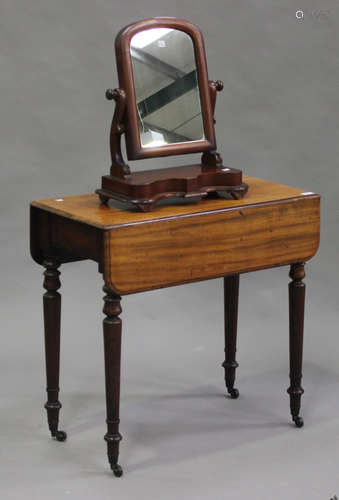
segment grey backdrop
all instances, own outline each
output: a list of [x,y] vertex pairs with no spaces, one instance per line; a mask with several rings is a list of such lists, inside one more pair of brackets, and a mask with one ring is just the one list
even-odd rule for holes
[[[339,438],[338,294],[338,190],[339,125],[338,112],[339,52],[339,2],[335,0],[208,0],[138,0],[0,0],[1,289],[1,345],[0,484],[1,498],[11,499],[180,498],[328,499],[339,492],[338,468]],[[241,280],[237,387],[241,395],[237,402],[224,398],[222,362],[223,355],[222,279],[131,296],[123,299],[123,353],[121,427],[124,438],[121,447],[121,460],[126,476],[116,481],[108,470],[104,440],[105,421],[102,333],[102,281],[94,262],[68,264],[62,268],[63,320],[61,378],[62,426],[70,435],[63,445],[50,440],[43,408],[45,397],[42,316],[41,312],[42,270],[31,260],[28,249],[28,209],[30,200],[93,191],[109,168],[108,133],[113,106],[104,99],[104,89],[117,85],[112,40],[120,28],[130,22],[155,15],[170,15],[188,18],[204,31],[210,78],[224,80],[224,92],[218,96],[216,127],[219,149],[227,163],[252,175],[322,194],[322,231],[320,251],[307,267],[307,300],[305,329],[303,414],[306,426],[299,431],[290,424],[288,396],[288,370],[287,267],[244,275]],[[190,157],[153,160],[152,166],[180,164]],[[296,20],[296,10],[304,10],[304,20]],[[146,168],[146,162],[132,163],[132,168]]]

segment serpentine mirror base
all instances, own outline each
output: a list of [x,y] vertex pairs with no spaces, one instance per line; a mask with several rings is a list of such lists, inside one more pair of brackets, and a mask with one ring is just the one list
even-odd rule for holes
[[138,207],[143,211],[150,211],[161,199],[173,197],[181,198],[200,199],[223,192],[228,193],[233,199],[241,199],[246,193],[249,187],[242,180],[242,171],[226,167],[219,167],[213,168],[200,165],[189,165],[189,166],[160,169],[136,172],[124,178],[108,175],[102,177],[102,187],[96,191],[102,203],[107,203],[110,198],[121,202],[128,203]]

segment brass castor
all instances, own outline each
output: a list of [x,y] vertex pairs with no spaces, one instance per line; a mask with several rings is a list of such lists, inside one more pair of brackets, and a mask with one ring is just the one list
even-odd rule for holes
[[233,399],[237,399],[239,396],[239,390],[235,388],[231,388],[233,389],[228,389],[228,392],[231,398]]
[[67,435],[65,431],[57,430],[53,435],[53,436],[57,441],[62,442],[66,441],[67,437]]
[[303,418],[299,416],[295,416],[297,417],[293,417],[293,420],[296,426],[297,427],[299,428],[303,427],[304,423]]
[[119,464],[112,464],[111,467],[112,470],[114,475],[117,477],[121,477],[123,474],[123,470]]

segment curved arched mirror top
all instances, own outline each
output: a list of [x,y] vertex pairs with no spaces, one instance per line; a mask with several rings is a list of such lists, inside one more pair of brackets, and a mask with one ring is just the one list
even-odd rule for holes
[[117,61],[120,87],[126,91],[126,112],[125,121],[127,154],[129,159],[207,151],[215,148],[213,114],[210,97],[205,53],[202,35],[198,28],[189,22],[173,18],[153,18],[130,25],[119,33],[116,40]]

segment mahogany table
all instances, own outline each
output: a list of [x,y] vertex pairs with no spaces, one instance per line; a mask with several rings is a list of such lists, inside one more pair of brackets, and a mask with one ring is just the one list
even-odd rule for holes
[[107,418],[107,432],[105,436],[111,468],[116,476],[121,476],[122,470],[118,463],[119,443],[122,438],[119,428],[121,337],[122,324],[120,300],[123,295],[224,276],[225,344],[225,381],[228,392],[233,399],[240,395],[234,385],[237,362],[235,356],[236,350],[239,274],[276,266],[290,265],[289,304],[290,386],[288,390],[292,417],[298,428],[304,424],[300,414],[303,334],[305,290],[304,277],[304,263],[316,253],[319,243],[320,219],[320,197],[316,194],[254,178],[246,177],[250,192],[242,200],[208,199],[195,203],[158,206],[154,211],[142,213],[117,204],[101,205],[97,195],[90,194],[38,201],[31,203],[31,255],[36,262],[44,266],[44,308],[45,342],[48,399],[46,405],[50,433],[59,441],[66,440],[66,433],[58,429],[58,420],[61,404],[58,399],[59,391],[60,316],[61,308],[60,284],[58,267],[64,263],[88,259],[96,261],[104,280],[104,318],[103,322]]

